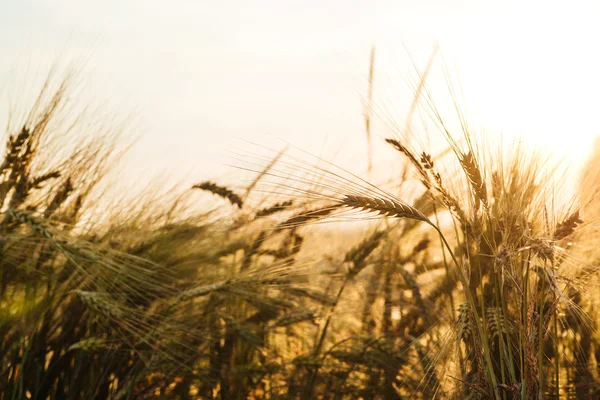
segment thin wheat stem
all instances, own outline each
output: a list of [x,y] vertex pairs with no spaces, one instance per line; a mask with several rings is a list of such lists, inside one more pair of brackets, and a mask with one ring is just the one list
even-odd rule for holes
[[498,396],[499,392],[497,386],[497,380],[495,376],[491,358],[487,335],[482,327],[480,322],[476,304],[467,282],[463,273],[462,268],[458,262],[449,244],[440,229],[434,224],[430,223],[431,226],[437,231],[449,252],[454,263],[458,270],[462,285],[468,300],[471,305],[478,331],[483,343],[484,349],[484,356],[487,366],[487,372],[490,379],[492,392]]

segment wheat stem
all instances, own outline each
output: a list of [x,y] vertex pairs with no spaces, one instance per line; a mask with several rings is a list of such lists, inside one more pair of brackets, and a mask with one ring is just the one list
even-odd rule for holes
[[484,349],[484,356],[487,366],[487,372],[492,384],[492,390],[497,396],[499,393],[497,387],[497,380],[495,376],[492,362],[490,354],[490,350],[487,336],[482,328],[477,309],[477,306],[464,275],[461,267],[444,235],[438,227],[430,222],[428,223],[437,231],[449,252],[452,259],[459,271],[459,275],[468,301],[471,305],[474,315],[475,321],[478,331],[478,333],[482,340]]

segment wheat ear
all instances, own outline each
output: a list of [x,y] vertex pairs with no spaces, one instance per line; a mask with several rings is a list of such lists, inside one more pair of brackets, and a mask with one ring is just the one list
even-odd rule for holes
[[425,222],[431,225],[431,221],[426,216],[416,209],[400,201],[373,197],[346,195],[341,201],[342,205],[352,208],[359,209],[366,211],[377,212],[381,215],[400,218],[407,218]]
[[228,200],[231,204],[236,205],[241,209],[243,205],[243,202],[239,195],[238,195],[226,187],[220,186],[210,181],[206,181],[195,185],[191,188],[198,189],[210,192]]

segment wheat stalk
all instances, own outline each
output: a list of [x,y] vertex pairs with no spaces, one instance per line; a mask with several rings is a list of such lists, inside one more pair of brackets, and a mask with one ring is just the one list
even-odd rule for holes
[[[460,270],[461,266],[453,252],[452,248],[438,226],[434,224],[424,215],[416,209],[406,204],[396,200],[373,198],[362,196],[346,195],[341,202],[344,206],[370,211],[377,212],[381,215],[400,218],[406,218],[425,222],[434,228],[438,233],[444,245],[449,252],[455,266]],[[476,323],[479,335],[479,339],[483,342],[484,352],[484,356],[487,366],[487,370],[492,388],[496,387],[497,381],[493,371],[488,339],[482,327]],[[461,280],[469,304],[473,307],[472,310],[475,320],[479,320],[478,312],[474,306],[476,303],[473,295],[469,289],[468,281],[463,274]]]
[[375,49],[374,45],[371,49],[369,68],[368,87],[368,95],[364,105],[364,109],[363,113],[365,125],[365,131],[367,140],[368,152],[368,170],[370,174],[372,170],[372,162],[373,156],[372,147],[371,116],[373,105],[373,89],[375,57]]

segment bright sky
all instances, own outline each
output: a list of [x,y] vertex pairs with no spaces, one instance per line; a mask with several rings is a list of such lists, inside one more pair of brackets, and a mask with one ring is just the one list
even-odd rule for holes
[[[257,0],[253,1],[159,0],[5,0],[0,7],[0,45],[4,62],[0,66],[0,89],[22,65],[47,67],[60,57],[90,57],[83,74],[85,87],[82,101],[103,105],[106,111],[120,115],[135,114],[134,133],[142,138],[131,155],[132,175],[148,175],[159,172],[186,174],[195,181],[221,175],[229,160],[224,154],[232,143],[241,148],[240,138],[271,145],[268,134],[280,137],[314,153],[329,155],[344,166],[365,159],[361,96],[365,94],[370,45],[377,45],[375,88],[377,105],[398,111],[394,116],[401,125],[413,95],[404,82],[414,76],[406,48],[420,68],[424,67],[436,40],[440,45],[446,63],[459,78],[465,105],[475,126],[483,125],[491,132],[502,130],[506,136],[521,133],[531,141],[570,155],[571,160],[581,160],[600,129],[595,119],[600,105],[600,59],[597,55],[600,11],[595,2],[572,1],[378,0]],[[444,93],[444,86],[433,81],[434,93]],[[388,135],[379,125],[374,135],[384,137]]]

